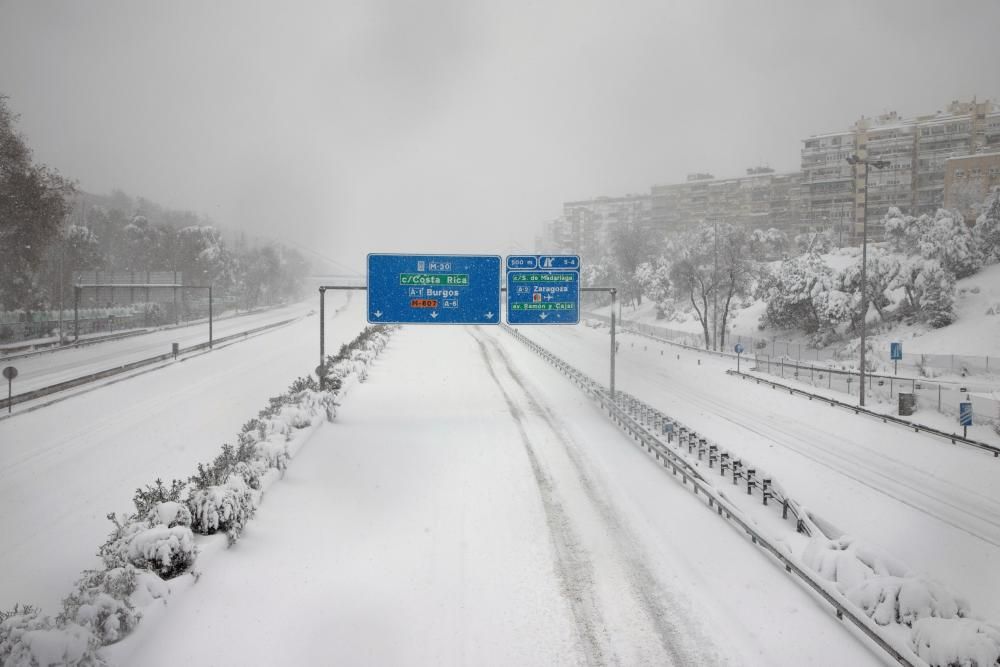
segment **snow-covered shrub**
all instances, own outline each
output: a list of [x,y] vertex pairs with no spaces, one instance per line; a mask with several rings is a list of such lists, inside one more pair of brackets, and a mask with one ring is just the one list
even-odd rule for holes
[[241,477],[233,475],[222,485],[195,490],[188,499],[188,506],[192,514],[192,529],[201,534],[213,534],[219,531],[225,531],[231,544],[238,540],[246,523],[255,514],[254,494]]
[[257,443],[255,447],[258,457],[267,467],[276,469],[283,473],[287,468],[290,456],[284,436],[278,436]]
[[[229,476],[239,463],[252,463],[256,457],[256,449],[253,440],[241,437],[239,444],[236,448],[228,444],[224,444],[219,455],[209,464],[198,464],[198,473],[189,479],[197,488],[202,489],[210,486],[222,484]],[[255,425],[266,431],[268,420],[255,420]]]
[[168,527],[161,524],[153,527],[137,530],[128,537],[126,555],[130,563],[138,567],[153,571],[163,578],[168,579],[187,571],[194,562],[196,551],[191,528],[184,526]]
[[190,527],[192,518],[190,512],[184,504],[174,501],[166,501],[158,504],[151,509],[146,518],[150,526],[160,525],[161,524],[170,527],[179,526]]
[[908,567],[888,554],[849,535],[843,535],[835,539],[829,539],[822,535],[816,535],[810,541],[803,553],[803,562],[824,578],[835,583],[840,590],[845,592],[859,585],[867,579],[877,576],[892,576],[903,577],[911,575]]
[[79,667],[101,666],[106,664],[99,656],[100,640],[86,628],[73,623],[59,625],[50,617],[41,615],[39,610],[29,607],[16,608],[12,612],[0,613],[0,664],[12,667],[30,667],[56,665],[71,665]]
[[957,597],[941,584],[919,577],[878,576],[867,579],[846,591],[848,599],[861,609],[879,625],[897,623],[909,626],[921,618],[935,617],[947,619],[966,616],[969,612],[968,602]]
[[169,487],[165,486],[161,479],[157,478],[153,485],[147,485],[145,489],[137,489],[132,501],[136,508],[136,515],[140,517],[146,517],[151,510],[161,503],[168,502],[180,502],[185,486],[185,482],[174,479]]
[[141,615],[130,599],[136,588],[136,571],[130,564],[124,567],[107,570],[86,570],[76,584],[76,590],[63,600],[63,610],[57,619],[60,624],[75,623],[88,629],[105,645],[116,642],[128,634],[139,622]]
[[[128,517],[123,520],[112,513],[107,516],[115,524],[115,528],[104,545],[100,546],[99,553],[108,569],[113,569],[131,565],[137,568],[151,570],[164,579],[172,578],[188,570],[194,562],[196,552],[191,528],[184,525],[169,525]],[[178,517],[191,521],[191,515],[178,509],[172,518],[176,521]],[[169,509],[163,513],[169,515]]]
[[994,625],[971,619],[955,619],[923,618],[914,623],[911,635],[911,645],[914,652],[932,667],[993,667],[1000,659],[1000,628]]

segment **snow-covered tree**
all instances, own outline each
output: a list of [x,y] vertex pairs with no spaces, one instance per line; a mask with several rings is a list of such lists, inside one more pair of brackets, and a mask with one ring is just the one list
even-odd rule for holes
[[[868,254],[866,276],[868,305],[876,310],[879,318],[885,320],[887,307],[892,303],[888,292],[893,288],[901,269],[898,256],[874,247]],[[839,273],[835,282],[836,289],[845,293],[861,295],[861,257],[856,262]],[[849,318],[852,323],[852,328],[856,329],[860,323],[860,298],[858,298],[858,308]]]
[[883,218],[884,237],[893,251],[909,255],[920,253],[920,239],[930,226],[931,219],[925,215],[919,218],[904,214],[896,207],[891,207]]
[[955,281],[954,274],[945,269],[937,270],[933,268],[927,268],[921,273],[918,280],[922,294],[920,302],[920,310],[925,320],[932,326],[936,328],[943,327],[955,321],[954,305],[955,293]]
[[748,246],[749,256],[758,261],[765,261],[782,258],[789,248],[789,240],[785,233],[775,228],[770,228],[766,230],[756,229],[748,236]]
[[904,312],[916,320],[928,322],[935,327],[944,326],[954,321],[955,280],[953,274],[943,268],[939,260],[911,257],[901,263],[899,271],[892,284],[892,288],[902,288],[905,299],[901,305]]
[[808,253],[823,254],[828,252],[835,246],[834,239],[828,231],[822,232],[809,232],[796,235],[794,239],[794,246],[802,253]]
[[683,241],[676,245],[675,254],[677,258],[671,266],[669,277],[679,298],[689,300],[702,327],[706,349],[711,347],[711,336],[709,326],[709,304],[714,297],[717,286],[716,280],[718,276],[714,266],[714,228],[709,225],[702,225],[685,235]]
[[622,298],[634,301],[641,306],[642,288],[636,277],[636,269],[643,263],[651,260],[657,253],[660,239],[652,228],[636,223],[622,223],[613,228],[611,242],[611,249],[619,285],[622,290]]
[[986,200],[982,208],[982,212],[978,217],[973,230],[973,236],[985,262],[993,263],[1000,261],[1000,187],[997,187]]
[[756,268],[749,257],[749,240],[745,231],[732,225],[719,226],[718,253],[718,285],[719,295],[722,301],[721,320],[715,324],[719,333],[718,349],[724,349],[728,322],[734,299],[748,295]]
[[762,325],[783,328],[800,328],[807,333],[814,333],[832,324],[828,319],[831,312],[829,300],[826,294],[830,292],[834,281],[833,271],[818,256],[809,254],[784,261],[778,270],[764,274],[758,284],[756,295],[768,304],[761,321]]
[[57,240],[60,224],[70,208],[69,199],[74,191],[74,186],[48,167],[34,162],[30,149],[15,128],[16,116],[8,110],[5,97],[0,94],[0,307],[10,309],[38,307],[45,299],[37,274],[50,244]]
[[665,257],[661,256],[652,262],[645,262],[636,269],[636,278],[640,285],[644,294],[656,304],[657,318],[662,319],[665,315],[665,304],[670,295],[670,281],[669,277],[670,269],[669,263]]
[[959,213],[943,209],[939,209],[920,237],[919,246],[921,255],[926,259],[938,259],[944,268],[960,279],[976,273],[982,267],[982,258],[976,247],[972,234]]

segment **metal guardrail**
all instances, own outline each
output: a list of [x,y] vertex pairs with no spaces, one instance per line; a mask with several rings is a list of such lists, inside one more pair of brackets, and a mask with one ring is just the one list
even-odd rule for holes
[[[993,453],[994,457],[1000,457],[1000,448],[992,445],[920,424],[869,410],[852,404],[846,403],[820,395],[737,371],[727,370],[726,373],[752,379],[786,389],[792,393],[818,399],[843,408],[851,410],[858,414],[863,413],[881,420],[886,423],[892,423],[950,440],[952,444],[960,443],[986,450]],[[622,326],[623,331],[643,336],[660,343],[671,345],[693,351],[728,358],[736,358],[735,353],[707,350],[660,338],[648,333]],[[911,383],[915,387],[920,383],[942,384],[940,382],[926,379],[866,374],[866,376],[878,379],[887,379]],[[856,375],[857,371],[847,372],[816,367],[815,370],[827,373],[840,373],[851,376]],[[759,358],[754,357],[759,367]]]
[[861,634],[898,663],[910,667],[927,665],[909,647],[891,637],[884,636],[874,622],[843,599],[843,594],[831,584],[815,576],[773,543],[742,517],[743,513],[709,483],[699,470],[669,446],[674,440],[667,431],[667,443],[661,438],[670,424],[677,433],[677,447],[693,455],[696,447],[699,460],[707,454],[710,471],[718,461],[720,475],[728,477],[731,472],[733,484],[745,483],[748,495],[759,489],[764,506],[770,498],[779,501],[784,519],[791,511],[796,521],[796,530],[808,534],[820,530],[799,504],[787,497],[771,479],[757,476],[756,471],[677,421],[627,393],[618,391],[613,398],[606,388],[590,377],[511,327],[501,324],[503,329],[542,357],[580,387],[607,412],[614,423],[631,437],[664,468],[669,467],[674,479],[679,475],[686,489],[689,483],[694,495],[704,498],[709,508],[744,531],[754,544],[769,554],[813,593],[833,607],[837,618],[849,620]]
[[[168,352],[82,376],[27,392],[15,395],[10,398],[0,399],[0,409],[4,409],[18,404],[70,389],[99,380],[135,370],[142,367],[165,361],[173,357],[173,352]],[[289,324],[302,318],[296,317],[265,325],[215,339],[210,346],[214,347],[253,335],[270,329]],[[179,349],[179,354],[185,354],[210,347],[208,341]]]
[[[690,351],[707,354],[724,358],[736,359],[737,354],[723,351],[717,351],[698,346],[694,346],[659,337],[645,331],[635,328],[628,322],[617,321],[617,326],[622,331],[642,336],[660,343],[666,344]],[[606,323],[611,320],[605,316],[593,313],[583,313],[587,319],[594,319]]]
[[108,335],[81,339],[72,343],[62,345],[57,341],[26,346],[29,350],[8,354],[0,354],[0,361],[6,362],[12,360],[32,357],[72,348],[84,347],[96,344],[149,333],[150,329],[144,329],[130,330]]
[[763,383],[768,384],[775,388],[779,387],[786,390],[791,394],[796,394],[808,397],[810,400],[817,399],[835,406],[852,411],[856,414],[864,414],[881,420],[885,423],[892,423],[912,429],[916,432],[923,432],[949,440],[954,444],[961,443],[991,452],[995,458],[1000,456],[1000,448],[983,442],[971,439],[952,433],[947,433],[938,429],[909,421],[895,416],[883,414],[858,406],[776,382],[745,373],[729,369],[726,374],[738,376],[744,379],[754,380],[758,384]]

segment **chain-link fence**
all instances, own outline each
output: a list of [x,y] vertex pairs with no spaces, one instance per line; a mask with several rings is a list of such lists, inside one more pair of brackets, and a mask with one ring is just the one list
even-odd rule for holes
[[[982,375],[1000,375],[1000,357],[980,355],[904,353],[898,363],[898,368],[905,375],[928,377],[947,375],[963,376]],[[747,355],[755,354],[775,359],[783,358],[797,362],[841,361],[849,365],[856,365],[857,353],[847,354],[842,351],[830,349],[816,349],[800,341],[784,340],[772,337],[754,336],[733,333],[727,335],[724,352],[731,352],[737,343],[742,344]],[[681,330],[622,318],[619,322],[621,326],[693,347],[705,348],[704,334]],[[869,349],[868,363],[877,366],[875,370],[888,371],[895,368],[887,350]],[[610,317],[586,312],[585,317],[609,323]]]
[[[962,355],[905,355],[899,369],[911,371],[902,377],[882,372],[866,373],[866,397],[870,402],[896,404],[900,393],[914,394],[919,408],[933,409],[947,415],[957,417],[960,402],[971,400],[975,414],[981,415],[983,420],[1000,422],[1000,388],[989,380],[941,381],[919,375],[928,372],[980,375],[1000,372],[1000,359]],[[831,356],[797,356],[815,352],[790,341],[736,336],[731,339],[732,344],[742,343],[745,349],[744,357],[755,361],[755,370],[789,380],[793,380],[858,397],[859,374],[852,359],[836,359]],[[639,322],[623,319],[618,322],[624,328],[694,348],[704,349],[704,336]],[[813,364],[809,361],[822,362],[845,361],[843,368]],[[609,323],[609,316],[586,313],[587,318]],[[886,358],[884,368],[891,369],[891,362]],[[777,354],[768,354],[773,349]]]
[[[872,403],[886,403],[896,406],[900,393],[915,395],[918,408],[934,409],[944,414],[958,418],[960,402],[971,401],[978,421],[1000,423],[1000,389],[988,383],[971,381],[966,383],[942,382],[924,378],[915,378],[878,374],[865,374],[865,397]],[[783,358],[773,359],[767,356],[756,356],[754,370],[778,377],[840,392],[857,397],[859,393],[859,373],[855,370],[842,370],[797,363]]]

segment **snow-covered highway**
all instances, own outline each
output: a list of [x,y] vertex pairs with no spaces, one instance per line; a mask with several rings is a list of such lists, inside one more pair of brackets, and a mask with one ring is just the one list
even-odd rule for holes
[[[987,454],[849,413],[724,374],[735,363],[654,343],[646,338],[623,334],[617,362],[617,385],[687,423],[771,473],[796,499],[841,530],[883,547],[912,567],[946,583],[970,600],[974,611],[993,618],[1000,617],[1000,579],[992,575],[1000,565],[1000,487],[995,483],[1000,464]],[[608,373],[608,328],[577,327],[522,327],[522,332],[593,376],[606,381]]]
[[[39,605],[52,614],[82,569],[96,564],[96,551],[112,527],[106,516],[110,512],[131,512],[131,498],[136,488],[153,482],[155,478],[188,477],[198,464],[216,456],[223,442],[232,442],[241,425],[297,377],[311,373],[318,359],[318,317],[312,316],[233,346],[220,349],[120,382],[99,387],[49,406],[0,421],[0,524],[3,536],[0,552],[0,609],[9,609],[17,602]],[[363,300],[355,297],[341,313],[331,312],[349,297],[339,295],[329,300],[327,334],[331,349],[353,338],[363,326]],[[42,361],[58,359],[62,352],[36,357]]]
[[273,487],[239,543],[205,562],[200,579],[153,612],[132,636],[108,650],[118,664],[429,664],[538,665],[880,664],[878,659],[820,604],[739,533],[709,511],[635,447],[575,386],[498,328],[408,327],[398,332],[370,372],[369,380],[346,396],[335,423],[322,425],[292,462],[284,480]]
[[[155,331],[144,334],[72,348],[64,348],[6,360],[0,359],[3,365],[13,365],[20,371],[14,383],[14,394],[24,393],[128,363],[170,352],[172,343],[177,343],[183,348],[208,341],[208,322],[204,321],[194,324]],[[213,335],[216,339],[272,323],[303,317],[316,307],[305,302],[220,320],[213,323]]]

